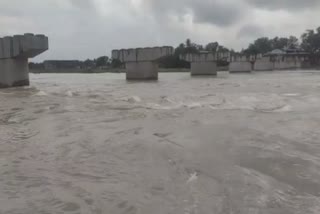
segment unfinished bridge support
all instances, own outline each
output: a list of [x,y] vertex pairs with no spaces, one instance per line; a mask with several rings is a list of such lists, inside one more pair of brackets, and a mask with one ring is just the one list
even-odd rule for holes
[[252,55],[253,56],[248,56],[240,54],[232,54],[230,58],[230,60],[229,69],[230,73],[244,73],[244,72],[248,73],[253,72],[253,67],[256,56]]
[[245,72],[252,72],[253,68],[253,64],[251,62],[247,61],[248,62],[244,61],[233,61],[235,62],[230,62],[229,69],[229,70],[231,73],[235,73],[240,72],[240,73]]
[[217,63],[212,61],[206,61],[208,62],[202,61],[198,61],[200,62],[191,62],[191,74],[192,76],[201,75],[217,75]]
[[182,55],[181,54],[180,59],[187,61],[191,63],[191,74],[192,76],[203,75],[217,75],[218,70],[217,61],[221,59],[225,59],[227,60],[229,56],[229,53],[215,53],[205,52],[201,52],[199,53]]
[[28,58],[32,58],[40,54],[48,49],[48,37],[41,35],[25,34],[23,35],[16,35],[12,37],[8,37],[0,38],[0,88],[14,87],[19,86],[25,86],[29,85],[29,77]]
[[158,66],[157,59],[165,56],[172,55],[174,51],[173,47],[163,46],[165,47],[143,48],[132,49],[112,50],[112,58],[119,60],[125,63],[126,69],[126,80],[158,80]]
[[141,62],[127,62],[126,65],[126,70],[127,70],[126,74],[126,78],[129,80],[157,80],[158,78],[158,64],[154,62],[150,61],[143,61]]

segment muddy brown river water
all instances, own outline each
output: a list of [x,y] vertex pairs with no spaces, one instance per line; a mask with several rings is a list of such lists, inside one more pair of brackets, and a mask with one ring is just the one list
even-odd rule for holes
[[0,90],[0,214],[7,214],[192,214],[320,214],[320,71],[285,71],[280,72],[245,74],[233,74],[228,79],[210,78],[192,78],[186,73],[160,74],[159,82],[126,82],[124,74],[45,74],[31,75],[32,87]]

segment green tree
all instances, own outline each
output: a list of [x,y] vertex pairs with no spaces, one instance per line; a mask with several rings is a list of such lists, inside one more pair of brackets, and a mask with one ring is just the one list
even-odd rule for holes
[[205,50],[211,52],[215,53],[216,52],[217,52],[219,45],[219,43],[217,42],[210,42],[212,43],[208,43],[205,47]]
[[289,41],[289,39],[288,38],[280,37],[282,38],[276,37],[271,40],[270,41],[272,49],[282,49],[287,48]]
[[119,68],[124,64],[118,59],[112,59],[111,62],[111,67],[114,68]]
[[293,49],[298,49],[300,45],[299,43],[299,39],[298,38],[294,36],[290,36],[289,39],[288,48]]
[[83,62],[83,66],[86,68],[91,68],[95,66],[94,62],[95,61],[88,59]]
[[194,47],[199,51],[203,51],[204,49],[203,45],[195,44],[194,43]]
[[298,38],[294,36],[290,36],[289,38],[283,37],[276,37],[270,41],[272,46],[272,49],[284,49],[288,48],[291,49],[295,49],[299,48],[299,42]]
[[109,57],[105,56],[102,56],[96,59],[96,65],[97,67],[106,66],[109,64]]
[[180,56],[181,54],[185,54],[185,45],[186,44],[182,43],[175,49],[175,51],[174,55],[176,56]]
[[193,53],[197,53],[204,48],[203,47],[202,45],[197,45],[199,44],[192,43],[190,39],[187,39],[185,43],[186,44],[182,43],[175,49],[175,55],[178,56],[185,54]]
[[173,56],[167,56],[161,57],[161,58],[157,60],[159,64],[159,67],[164,68],[190,68],[190,62],[186,62],[186,61],[180,59],[180,57],[176,55],[171,55]]
[[264,37],[257,39],[254,43],[254,44],[256,47],[259,53],[263,53],[262,54],[272,51],[273,47],[272,48],[272,44],[269,39],[270,38]]
[[313,55],[320,55],[320,26],[316,31],[312,30],[306,30],[308,31],[301,36],[302,41],[301,46],[304,50],[309,52]]
[[301,37],[302,41],[301,46],[305,51],[309,52],[311,56],[310,58],[311,64],[319,66],[320,62],[320,27],[315,30],[307,30]]
[[235,49],[231,49],[228,51],[232,54],[239,54],[241,53],[234,50]]
[[244,52],[245,54],[250,55],[260,54],[264,54],[273,50],[272,40],[266,37],[261,37],[263,38],[259,38],[249,45],[249,46]]
[[248,48],[244,50],[243,51],[244,54],[249,55],[254,55],[259,54],[259,51],[257,47],[253,44],[249,44]]
[[229,52],[229,49],[221,45],[219,45],[217,49],[217,52]]
[[188,38],[186,41],[186,47],[188,48],[192,46],[192,43],[190,39]]
[[201,51],[201,45],[195,44],[197,43],[192,43],[190,39],[187,39],[186,42],[186,46],[184,52],[184,54],[193,53],[198,53],[199,51],[200,49]]

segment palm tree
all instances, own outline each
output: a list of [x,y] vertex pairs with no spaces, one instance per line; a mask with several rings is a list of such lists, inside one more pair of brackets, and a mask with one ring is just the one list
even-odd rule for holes
[[186,41],[186,47],[191,47],[192,45],[192,43],[190,39],[188,38]]
[[320,64],[320,28],[317,28],[316,31],[312,30],[307,30],[301,37],[302,41],[301,46],[304,50],[309,52],[311,55],[311,62],[314,64]]

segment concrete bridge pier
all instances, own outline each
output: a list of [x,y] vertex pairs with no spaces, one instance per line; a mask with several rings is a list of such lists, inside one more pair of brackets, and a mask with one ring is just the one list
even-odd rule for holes
[[189,54],[182,55],[181,54],[180,59],[187,61],[191,63],[191,74],[192,76],[201,75],[217,75],[218,70],[217,61],[222,59],[227,60],[229,59],[229,53],[219,53],[203,52],[199,52],[201,53]]
[[8,37],[0,38],[0,88],[14,87],[19,86],[25,86],[29,85],[29,77],[28,58],[32,58],[40,54],[48,49],[48,38],[43,35],[23,34],[25,35],[16,35],[12,37]]
[[20,59],[1,59],[0,62],[0,88],[13,87],[21,86],[25,86],[29,85],[29,74],[28,63],[28,59],[24,58]]
[[254,68],[255,71],[272,71],[274,68],[274,63],[270,61],[270,60],[266,58],[261,58],[263,59],[259,59],[255,61]]
[[206,61],[208,62],[202,61],[194,61],[196,62],[191,62],[191,74],[192,76],[201,75],[217,75],[217,63],[213,61]]
[[253,64],[251,62],[247,61],[233,61],[235,62],[230,62],[229,69],[229,70],[231,73],[244,72],[252,72],[253,68]]
[[249,56],[237,54],[233,54],[230,58],[230,60],[229,69],[230,73],[236,73],[240,72],[241,73],[245,72],[252,73],[253,71],[253,67],[256,56]]
[[112,51],[112,58],[119,60],[125,63],[126,67],[126,80],[158,80],[158,66],[157,59],[165,56],[172,55],[174,51],[173,47],[165,46],[164,47],[144,48],[129,49],[115,50]]
[[148,61],[143,61],[139,62],[126,62],[126,79],[129,80],[158,80],[158,65],[156,62]]

